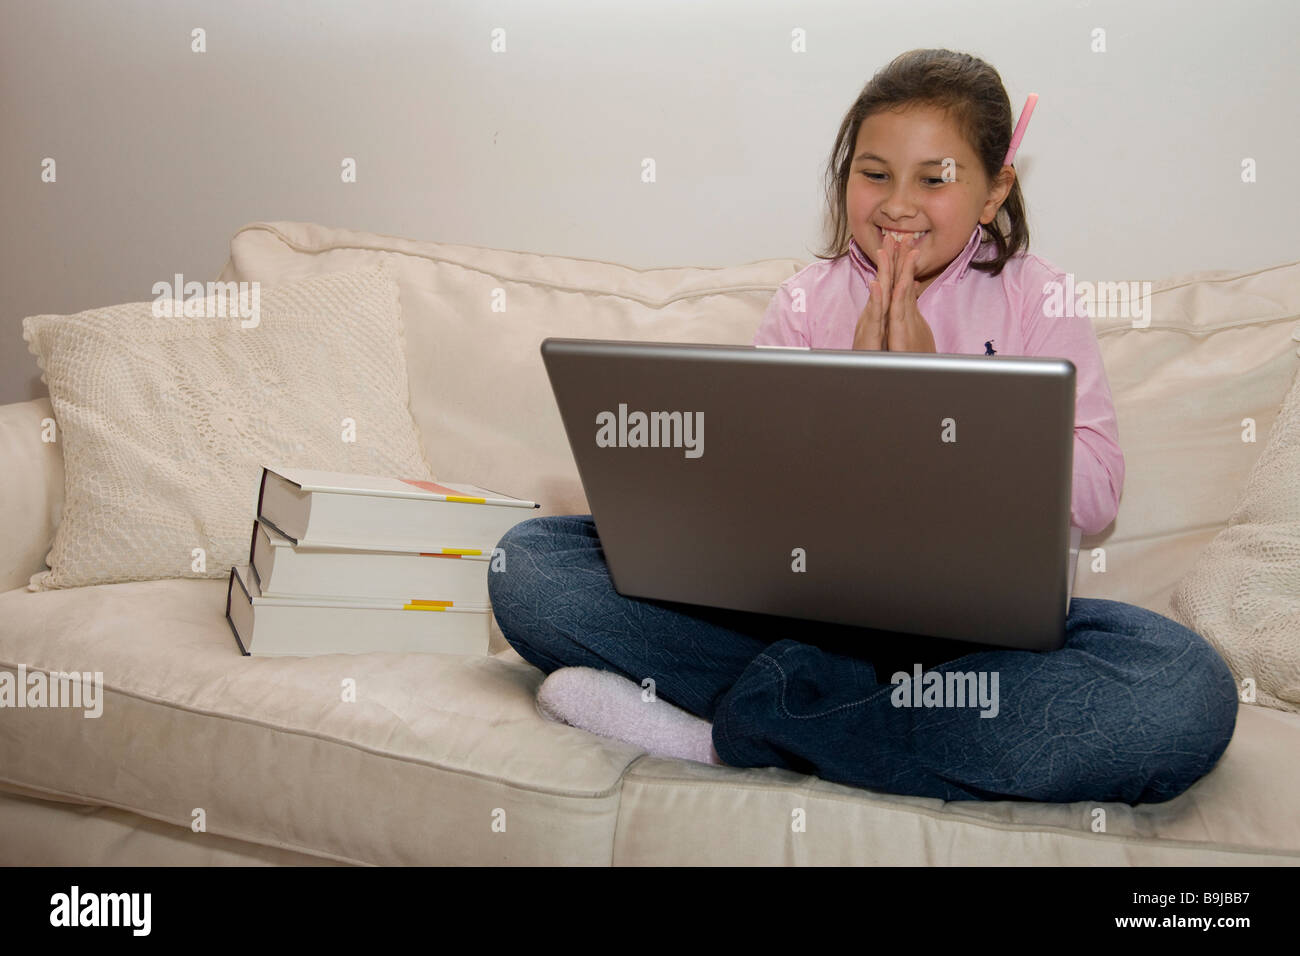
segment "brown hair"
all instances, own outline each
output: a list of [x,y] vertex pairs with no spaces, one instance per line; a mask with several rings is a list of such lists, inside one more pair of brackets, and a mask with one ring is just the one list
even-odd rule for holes
[[[819,259],[837,258],[848,252],[850,235],[845,197],[857,135],[863,120],[878,112],[924,105],[946,111],[978,157],[991,184],[1000,171],[1012,136],[1012,115],[1008,95],[995,68],[973,55],[942,49],[919,49],[901,54],[871,78],[844,117],[826,169],[827,212],[826,225],[828,243]],[[994,242],[998,256],[987,261],[971,261],[970,268],[997,276],[1011,257],[1029,248],[1029,232],[1018,176],[992,223],[981,224],[982,242]]]

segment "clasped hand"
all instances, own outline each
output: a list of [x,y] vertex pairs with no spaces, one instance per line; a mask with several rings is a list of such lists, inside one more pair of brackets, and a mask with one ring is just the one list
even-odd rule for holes
[[853,345],[854,350],[881,350],[911,352],[937,352],[932,331],[917,307],[915,267],[920,252],[915,249],[903,250],[892,236],[886,234],[881,250],[877,278],[869,282],[870,298],[858,320]]

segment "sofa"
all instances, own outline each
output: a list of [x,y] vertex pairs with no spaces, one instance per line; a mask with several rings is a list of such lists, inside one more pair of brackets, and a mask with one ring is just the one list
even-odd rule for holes
[[[93,721],[70,709],[0,709],[0,863],[9,865],[856,864],[1276,865],[1300,863],[1300,713],[1242,702],[1233,740],[1215,769],[1176,799],[1158,804],[951,802],[858,789],[775,768],[743,769],[655,757],[632,745],[543,719],[534,703],[543,675],[506,645],[494,621],[489,655],[373,654],[271,659],[242,657],[225,619],[225,574],[34,590],[65,506],[61,445],[40,438],[54,411],[46,398],[0,407],[0,448],[6,465],[0,487],[0,672],[102,671],[103,713]],[[545,336],[748,344],[775,289],[808,262],[773,258],[734,266],[637,269],[599,261],[400,238],[300,222],[258,222],[236,232],[220,280],[280,283],[389,261],[399,284],[411,416],[437,479],[470,482],[542,503],[533,516],[589,511],[538,354]],[[1116,405],[1128,472],[1119,514],[1110,527],[1082,541],[1074,594],[1123,600],[1167,615],[1178,584],[1228,522],[1299,367],[1300,268],[1300,261],[1246,272],[1206,272],[1153,282],[1149,325],[1125,318],[1093,319]],[[344,675],[366,691],[350,706],[328,698]],[[1240,439],[1245,419],[1252,420],[1258,441]]]

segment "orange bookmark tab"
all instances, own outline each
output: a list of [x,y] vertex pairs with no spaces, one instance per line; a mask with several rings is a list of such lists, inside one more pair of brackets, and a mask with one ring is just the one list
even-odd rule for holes
[[451,488],[428,481],[402,478],[401,481],[429,492],[446,496],[446,500],[467,503],[473,503],[486,504],[486,499],[479,497],[466,496]]

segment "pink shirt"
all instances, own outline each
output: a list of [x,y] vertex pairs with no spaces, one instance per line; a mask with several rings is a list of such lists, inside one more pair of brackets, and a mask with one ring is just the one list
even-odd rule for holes
[[[995,257],[992,243],[981,248],[978,223],[964,249],[917,299],[918,308],[932,330],[938,354],[997,354],[1067,358],[1076,366],[1076,394],[1071,523],[1088,535],[1108,526],[1117,513],[1125,472],[1112,398],[1092,324],[1088,315],[1051,317],[1044,314],[1045,282],[1065,282],[1064,273],[1037,256],[1025,253],[1011,258],[997,278],[969,268],[969,263]],[[801,346],[819,349],[851,349],[857,322],[870,296],[868,281],[877,275],[874,266],[851,238],[849,253],[834,260],[818,260],[782,283],[768,307],[752,344]],[[792,296],[795,289],[803,289],[805,310],[796,313]]]

